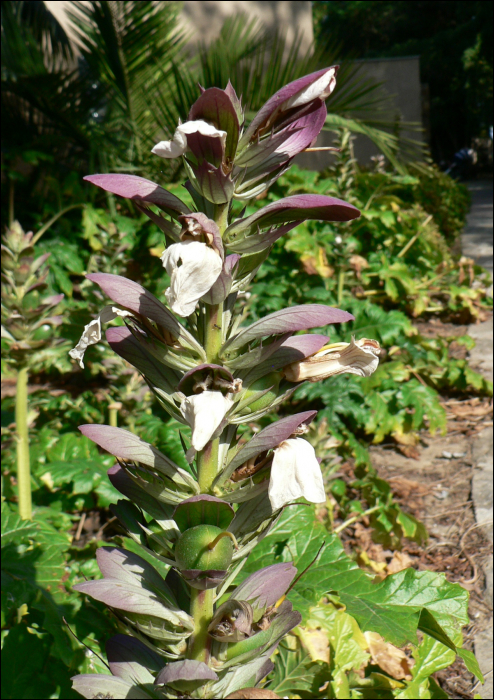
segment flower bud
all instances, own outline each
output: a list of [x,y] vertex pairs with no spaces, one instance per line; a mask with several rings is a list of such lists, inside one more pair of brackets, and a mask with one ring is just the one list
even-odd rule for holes
[[238,601],[231,598],[218,608],[208,628],[208,633],[215,639],[222,642],[234,643],[251,636],[253,633],[252,627],[254,616],[253,608],[250,604],[244,601]]
[[242,407],[239,413],[246,416],[269,407],[278,396],[279,387],[281,376],[278,372],[273,372],[257,380],[246,390],[241,400]]
[[233,544],[230,535],[213,525],[198,525],[185,531],[178,540],[175,549],[175,559],[180,570],[189,570],[193,569],[202,571],[213,570],[227,570],[231,562],[233,554]]

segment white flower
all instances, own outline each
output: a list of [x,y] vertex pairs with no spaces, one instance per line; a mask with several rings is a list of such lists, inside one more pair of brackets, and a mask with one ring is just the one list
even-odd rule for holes
[[85,368],[83,360],[86,349],[90,346],[98,343],[101,339],[101,323],[107,323],[114,319],[118,316],[123,317],[134,316],[131,312],[112,306],[105,306],[96,318],[84,327],[83,333],[78,343],[73,349],[69,351],[69,356],[78,361],[81,368]]
[[222,421],[226,413],[233,405],[233,401],[225,396],[219,391],[203,391],[202,393],[184,398],[180,407],[181,414],[190,426],[192,430],[192,447],[198,451],[202,450],[210,439]]
[[309,103],[318,98],[325,99],[330,95],[336,85],[335,68],[331,68],[314,82],[294,95],[283,103],[281,108],[283,111]]
[[187,149],[187,134],[198,133],[204,136],[215,137],[220,138],[223,145],[226,143],[227,132],[217,129],[213,126],[202,120],[195,120],[186,122],[178,126],[171,141],[162,141],[155,145],[151,152],[154,154],[164,158],[175,158],[184,154]]
[[322,503],[326,501],[326,497],[321,470],[312,445],[302,438],[290,438],[281,443],[274,451],[268,494],[273,510],[277,510],[284,505],[302,497],[313,503]]
[[218,253],[204,243],[196,241],[185,241],[171,245],[166,249],[161,257],[163,264],[171,278],[171,283],[165,294],[172,310],[180,316],[186,317],[193,313],[200,298],[210,290],[222,271],[222,260]]
[[365,377],[369,376],[377,369],[379,361],[380,345],[376,340],[363,338],[357,341],[353,337],[351,343],[334,343],[324,347],[313,355],[301,361],[293,363],[284,368],[284,375],[288,381],[297,382],[307,380],[311,382],[322,380],[328,377],[344,373],[350,373]]

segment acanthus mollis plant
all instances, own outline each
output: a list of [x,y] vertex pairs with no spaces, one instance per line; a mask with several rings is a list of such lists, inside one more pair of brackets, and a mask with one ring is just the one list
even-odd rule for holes
[[47,285],[49,253],[35,257],[35,245],[49,224],[42,227],[35,236],[33,232],[25,233],[18,221],[13,221],[3,237],[2,250],[2,327],[1,331],[2,349],[8,367],[14,371],[16,376],[15,403],[17,473],[19,516],[29,521],[32,517],[32,507],[29,438],[29,413],[28,390],[29,374],[33,367],[51,359],[55,347],[64,341],[53,338],[52,327],[62,324],[62,316],[56,313],[64,294],[44,296],[40,293]]
[[302,620],[285,596],[298,573],[293,564],[275,564],[257,571],[232,590],[235,579],[253,548],[268,532],[285,507],[302,497],[315,504],[326,500],[322,476],[313,447],[303,436],[317,412],[309,411],[275,421],[243,445],[236,437],[239,424],[259,419],[278,406],[304,381],[317,381],[346,371],[368,377],[378,365],[379,344],[367,338],[329,345],[327,335],[294,333],[353,320],[350,313],[320,304],[290,307],[242,327],[234,306],[239,291],[245,289],[277,239],[305,219],[346,222],[359,216],[358,210],[344,201],[321,195],[296,195],[271,204],[251,215],[233,220],[232,200],[248,200],[264,190],[289,167],[293,157],[314,143],[326,119],[325,100],[334,88],[336,68],[332,67],[294,81],[275,94],[245,128],[242,107],[232,87],[205,89],[190,110],[188,121],[178,126],[172,140],[160,142],[152,151],[163,158],[183,157],[189,180],[185,184],[195,203],[195,211],[157,184],[133,175],[101,174],[85,178],[100,188],[131,200],[162,229],[167,247],[161,259],[171,279],[164,303],[134,281],[103,272],[87,275],[112,302],[86,328],[72,355],[82,366],[85,348],[101,339],[101,324],[119,316],[125,325],[105,331],[110,346],[142,374],[156,398],[172,417],[191,429],[190,445],[183,445],[190,471],[180,468],[161,451],[124,429],[86,424],[80,431],[118,460],[108,476],[125,498],[112,507],[127,533],[126,547],[100,547],[97,556],[103,579],[79,584],[77,589],[110,606],[123,631],[106,644],[111,675],[76,675],[73,687],[85,697],[202,697],[221,698],[261,683],[273,667],[270,657],[283,637]]

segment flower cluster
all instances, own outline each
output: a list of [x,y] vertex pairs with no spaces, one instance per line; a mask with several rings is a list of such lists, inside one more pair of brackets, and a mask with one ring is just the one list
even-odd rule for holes
[[[128,431],[109,426],[81,425],[81,432],[117,458],[108,478],[124,497],[112,509],[127,532],[129,548],[105,547],[97,551],[103,579],[79,584],[78,589],[110,606],[128,634],[115,636],[106,646],[112,676],[76,676],[74,686],[84,697],[176,697],[180,695],[216,698],[259,682],[273,669],[270,657],[282,637],[301,621],[285,596],[297,572],[292,564],[278,564],[258,571],[230,592],[230,587],[249,553],[270,529],[284,507],[302,497],[315,504],[326,501],[323,477],[314,449],[304,435],[317,412],[309,411],[275,421],[240,446],[236,436],[239,423],[257,420],[281,404],[303,381],[316,381],[345,372],[368,376],[378,367],[379,343],[366,339],[329,344],[327,335],[299,332],[352,321],[351,313],[320,304],[290,307],[242,327],[233,310],[238,293],[246,288],[276,240],[306,219],[346,222],[359,216],[359,211],[345,201],[322,195],[296,195],[270,204],[250,215],[233,220],[232,200],[249,200],[268,188],[290,165],[294,157],[314,142],[327,119],[325,101],[335,87],[336,66],[301,78],[277,91],[247,126],[239,99],[232,86],[204,90],[170,140],[159,142],[152,150],[159,158],[183,158],[195,210],[157,184],[134,175],[98,174],[85,179],[108,192],[131,199],[163,231],[166,247],[161,259],[170,279],[165,304],[139,284],[119,276],[100,273],[87,275],[112,302],[86,328],[72,355],[82,366],[87,347],[101,340],[101,324],[120,316],[124,325],[106,330],[109,346],[141,373],[158,401],[174,419],[190,428],[190,444],[185,446],[189,470],[181,468],[160,451]],[[188,610],[180,609],[177,592],[188,598]]]

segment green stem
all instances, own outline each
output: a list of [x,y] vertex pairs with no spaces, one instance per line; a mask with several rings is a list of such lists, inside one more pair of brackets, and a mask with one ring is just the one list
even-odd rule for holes
[[[208,663],[210,655],[210,649],[211,639],[208,634],[207,629],[214,612],[214,599],[215,589],[201,590],[191,588],[190,613],[194,620],[195,630],[189,641],[187,658]],[[205,305],[204,347],[206,352],[207,362],[220,364],[219,352],[223,341],[223,304]],[[219,437],[209,442],[202,451],[198,452],[196,461],[199,486],[201,493],[206,493],[210,491],[218,470],[219,452]],[[216,205],[215,220],[222,236],[228,224],[229,203]]]
[[207,305],[205,309],[206,315],[206,323],[204,344],[208,363],[220,364],[219,351],[223,342],[222,324],[223,320],[223,303],[216,305]]
[[210,490],[217,473],[219,442],[219,438],[218,438],[209,442],[202,451],[197,454],[197,468],[199,487],[201,493],[209,493]]
[[337,301],[338,305],[340,305],[342,301],[343,296],[344,284],[345,272],[343,268],[340,268],[338,272],[338,276],[337,297]]
[[109,411],[109,425],[113,427],[118,427],[118,409],[114,408],[110,408]]
[[335,529],[333,531],[334,534],[338,534],[355,522],[356,522],[362,518],[379,510],[382,509],[382,505],[377,505],[373,507],[351,518],[350,518]]
[[208,635],[207,629],[213,616],[213,611],[214,589],[202,590],[191,588],[191,592],[190,613],[194,620],[195,627],[193,635],[190,637],[189,642],[188,658],[208,663],[210,654],[210,647],[211,639]]
[[17,438],[17,471],[19,514],[22,519],[31,520],[32,516],[31,481],[30,472],[29,440],[28,429],[28,371],[26,366],[18,371],[15,405],[15,411]]

